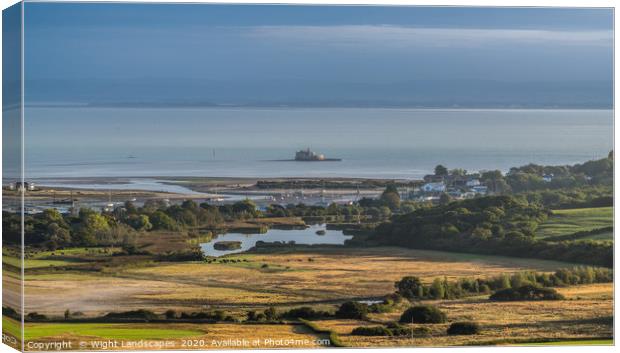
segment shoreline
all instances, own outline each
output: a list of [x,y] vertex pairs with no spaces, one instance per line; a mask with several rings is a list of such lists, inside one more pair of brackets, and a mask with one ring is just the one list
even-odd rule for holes
[[[188,195],[196,198],[215,197],[218,193],[237,194],[259,194],[280,193],[293,190],[297,190],[311,194],[327,189],[331,193],[336,193],[340,190],[344,193],[350,193],[357,190],[361,193],[384,188],[386,183],[393,183],[411,185],[423,182],[417,179],[384,179],[362,178],[319,177],[251,178],[215,177],[68,177],[60,177],[56,178],[33,178],[27,180],[45,189],[91,191],[96,193],[114,191],[118,193],[162,193],[174,195]],[[258,182],[273,183],[302,183],[293,187],[278,186],[262,188],[258,186]],[[316,184],[322,182],[331,184],[327,187],[318,188]],[[314,186],[304,186],[304,182],[313,183]],[[342,187],[333,187],[334,184],[342,184]]]
[[[241,178],[219,177],[165,177],[161,178],[139,177],[59,177],[55,178],[34,178],[26,180],[35,184],[35,190],[25,192],[25,200],[28,208],[34,209],[54,207],[59,208],[66,208],[75,203],[84,206],[98,208],[129,201],[141,204],[149,200],[160,200],[177,203],[183,200],[202,200],[219,203],[228,203],[249,199],[263,206],[273,203],[307,203],[311,204],[331,202],[348,202],[364,197],[377,197],[385,188],[386,184],[395,182],[401,185],[411,186],[414,182],[400,179],[331,178]],[[7,201],[20,199],[20,193],[14,190],[3,189],[3,196]],[[258,185],[262,181],[268,185]]]
[[163,182],[173,182],[177,181],[181,182],[200,181],[223,182],[227,181],[233,183],[238,183],[243,181],[248,182],[261,180],[266,181],[291,180],[307,180],[346,181],[379,181],[383,182],[394,181],[408,182],[413,181],[419,181],[422,179],[394,178],[376,178],[354,177],[313,176],[305,177],[292,176],[276,177],[240,177],[218,176],[152,176],[97,176],[75,177],[34,177],[25,179],[35,182],[43,180],[52,180],[56,181],[65,180],[76,182],[81,182],[85,183],[95,181],[112,181],[113,184],[122,184],[131,179],[140,179],[159,180]]

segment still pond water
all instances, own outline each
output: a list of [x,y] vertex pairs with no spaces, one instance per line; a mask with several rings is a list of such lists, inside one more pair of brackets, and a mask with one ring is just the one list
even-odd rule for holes
[[[331,244],[342,245],[347,240],[353,237],[345,235],[341,230],[327,230],[324,223],[319,225],[312,225],[305,229],[284,230],[278,229],[269,229],[266,233],[260,234],[252,234],[230,233],[221,235],[209,242],[200,244],[204,254],[208,256],[220,256],[247,251],[255,245],[257,241],[274,242],[288,242],[293,241],[297,244],[304,244],[308,245],[319,244]],[[237,241],[241,242],[241,248],[233,250],[218,250],[214,248],[214,244],[220,241]],[[315,233],[320,230],[326,231],[324,235],[319,235]]]

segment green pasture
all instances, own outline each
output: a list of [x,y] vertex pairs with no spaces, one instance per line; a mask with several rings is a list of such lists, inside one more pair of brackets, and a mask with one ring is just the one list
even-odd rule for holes
[[[588,208],[560,210],[554,210],[552,215],[543,223],[537,229],[536,234],[541,238],[564,235],[606,227],[613,226],[613,207],[601,207],[599,208]],[[604,237],[602,234],[592,235],[591,239],[605,240],[614,238],[612,232],[606,232]]]
[[103,339],[125,339],[129,340],[150,339],[154,340],[159,339],[173,339],[193,337],[204,335],[204,331],[179,328],[169,324],[165,329],[163,325],[149,324],[118,324],[96,323],[27,323],[25,329],[25,340],[39,339],[45,337],[54,337],[62,335],[89,337],[99,337]]

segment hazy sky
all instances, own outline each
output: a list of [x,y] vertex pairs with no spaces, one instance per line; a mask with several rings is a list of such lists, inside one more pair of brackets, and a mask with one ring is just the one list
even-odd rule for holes
[[[361,111],[315,110],[315,106],[336,106],[344,101],[356,106],[490,107],[611,107],[612,98],[612,11],[608,9],[438,8],[412,7],[271,6],[27,3],[25,11],[26,138],[30,140],[28,153],[46,162],[48,155],[69,160],[79,151],[90,155],[118,150],[120,158],[146,147],[198,147],[198,151],[220,146],[265,147],[285,147],[288,152],[308,145],[332,154],[330,148],[373,143],[396,148],[412,148],[435,143],[447,128],[458,127],[450,141],[475,144],[506,147],[510,137],[520,146],[546,146],[553,136],[561,153],[567,148],[579,148],[565,142],[563,129],[570,125],[582,136],[592,129],[596,134],[584,137],[591,143],[603,143],[603,147],[581,147],[588,152],[607,150],[611,112],[578,112],[578,123],[569,124],[569,114],[557,111],[553,120],[534,112],[516,116],[513,126],[499,120],[514,113],[488,113],[490,118],[482,121],[476,111],[462,115],[469,132],[433,114],[377,110]],[[310,110],[176,109],[178,101],[227,104],[268,105],[307,103]],[[31,102],[81,102],[107,105],[102,108],[29,108]],[[132,109],[108,106],[120,103],[160,103],[173,109]],[[595,114],[602,114],[598,125],[590,126]],[[530,140],[515,138],[521,130]],[[498,119],[498,125],[490,124],[489,119]]]
[[517,9],[381,7],[239,6],[208,5],[96,4],[26,3],[26,79],[53,78],[140,78],[149,77],[225,79],[321,79],[369,82],[415,79],[574,80],[610,80],[612,65],[612,11],[607,9]]

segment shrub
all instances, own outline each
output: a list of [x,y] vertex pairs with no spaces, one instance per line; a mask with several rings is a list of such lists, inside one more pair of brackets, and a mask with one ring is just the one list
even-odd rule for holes
[[397,323],[389,323],[385,326],[364,326],[358,327],[353,330],[351,334],[361,336],[409,336],[413,335],[417,337],[423,337],[429,335],[430,329],[426,327],[421,327],[409,328],[405,326],[401,325]]
[[391,330],[383,326],[374,326],[370,327],[362,326],[354,329],[351,334],[353,335],[364,336],[392,336],[393,334]]
[[402,314],[399,321],[402,323],[444,323],[447,319],[446,314],[444,313],[436,307],[429,305],[422,305],[418,306],[415,306],[408,309]]
[[158,319],[158,315],[148,310],[140,309],[138,310],[130,311],[115,313],[117,312],[112,312],[105,315],[105,318],[109,319],[132,320],[140,320],[147,321],[154,320]]
[[375,303],[368,306],[368,312],[373,313],[385,313],[390,312],[394,309],[394,304],[379,303]]
[[422,337],[430,335],[430,329],[427,327],[421,326],[413,328],[408,327],[400,324],[396,322],[391,322],[385,326],[391,331],[393,336],[409,336],[413,335],[417,337]]
[[210,315],[214,320],[219,321],[225,321],[226,317],[226,313],[224,311],[220,310],[217,310],[212,313],[210,313]]
[[351,319],[365,319],[368,313],[368,306],[365,304],[353,301],[349,301],[342,304],[339,308],[336,313],[336,317],[340,318]]
[[257,315],[256,311],[248,311],[247,314],[247,321],[256,321]]
[[166,319],[175,319],[177,315],[175,311],[175,310],[170,309],[165,312],[165,315]]
[[2,310],[2,314],[3,316],[7,316],[21,321],[21,315],[11,307],[4,307],[3,305]]
[[212,314],[204,312],[195,312],[188,314],[184,312],[182,313],[181,314],[181,319],[202,320],[213,320],[213,318]]
[[456,322],[451,324],[447,331],[447,335],[472,335],[480,333],[480,329],[479,325],[475,322]]
[[327,312],[323,311],[317,311],[310,307],[301,307],[299,308],[293,308],[288,311],[283,313],[282,316],[283,317],[291,319],[299,319],[297,318],[306,319],[318,319],[328,317],[331,315]]
[[38,312],[31,312],[26,315],[26,319],[30,321],[42,321],[47,320],[47,317],[45,315],[37,313]]
[[405,330],[404,332],[403,330],[401,335],[410,335],[413,333],[414,336],[419,337],[425,337],[430,335],[431,331],[428,327],[421,326],[411,329],[407,329],[405,326]]
[[497,291],[489,297],[490,300],[499,301],[510,301],[533,300],[561,300],[565,298],[554,289],[537,287],[533,285],[525,285],[517,288],[509,288]]
[[169,251],[163,254],[157,254],[157,260],[162,261],[178,262],[193,261],[204,261],[204,255],[200,249],[201,248],[191,248],[193,249],[174,251]]
[[394,284],[397,290],[397,293],[406,298],[411,299],[423,297],[423,286],[421,281],[418,277],[410,276],[406,276],[399,281]]
[[273,307],[271,306],[265,310],[264,313],[266,320],[271,321],[273,321],[277,319],[278,317],[276,309]]

